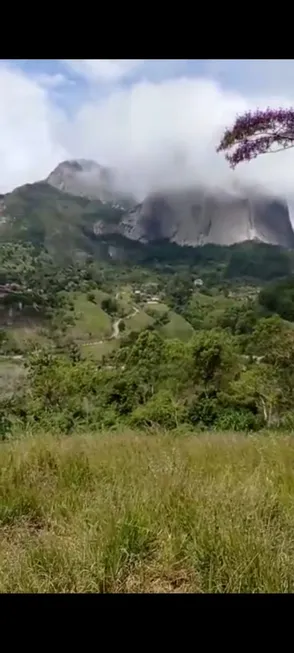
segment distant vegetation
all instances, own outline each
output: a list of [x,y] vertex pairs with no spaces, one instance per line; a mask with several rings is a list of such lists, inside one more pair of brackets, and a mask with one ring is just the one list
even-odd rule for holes
[[122,216],[122,209],[103,203],[98,200],[90,200],[84,197],[72,196],[54,188],[45,182],[33,183],[16,189],[11,193],[5,195],[5,208],[1,210],[5,220],[0,224],[0,242],[11,242],[22,243],[46,248],[61,265],[70,261],[77,253],[84,254],[93,254],[99,252],[99,246],[93,237],[93,225],[101,219],[105,222],[117,223]]
[[150,259],[132,266],[126,261],[116,262],[98,261],[89,256],[82,261],[73,260],[63,265],[42,247],[17,243],[2,245],[0,249],[0,318],[0,377],[4,380],[9,366],[15,368],[15,389],[0,395],[2,438],[18,429],[51,429],[66,433],[79,429],[114,427],[118,424],[140,428],[177,428],[181,425],[199,429],[254,431],[264,428],[292,428],[294,423],[293,405],[294,393],[294,286],[292,272],[292,254],[276,248],[249,244],[227,248],[208,246],[194,250],[183,261],[183,251],[176,246],[161,247],[161,261],[152,259],[154,250],[148,248]]

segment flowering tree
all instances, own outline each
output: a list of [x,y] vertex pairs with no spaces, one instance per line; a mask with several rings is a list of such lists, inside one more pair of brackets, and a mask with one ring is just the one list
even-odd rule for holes
[[233,169],[240,163],[245,161],[249,161],[261,154],[289,149],[294,146],[294,109],[283,109],[273,110],[269,108],[264,111],[258,110],[254,112],[248,112],[242,116],[236,118],[234,126],[230,129],[226,130],[216,152],[224,151],[227,159]]

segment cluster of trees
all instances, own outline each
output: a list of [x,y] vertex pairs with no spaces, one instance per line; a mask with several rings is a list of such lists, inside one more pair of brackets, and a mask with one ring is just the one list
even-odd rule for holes
[[42,307],[49,306],[54,307],[59,304],[66,293],[76,290],[86,292],[103,284],[104,275],[96,265],[90,255],[85,259],[65,264],[58,263],[50,253],[43,247],[20,243],[6,243],[0,245],[0,285],[11,284],[16,284],[20,287],[23,301],[31,303],[30,297],[34,295],[34,301]]
[[245,345],[239,336],[233,334],[233,330],[217,328],[207,331],[199,330],[187,344],[177,340],[164,340],[154,328],[149,327],[140,333],[132,333],[122,337],[119,349],[108,356],[98,365],[91,361],[82,359],[76,346],[60,353],[52,349],[33,352],[28,359],[27,382],[20,392],[1,402],[2,435],[6,434],[17,424],[24,428],[50,428],[66,433],[74,429],[111,427],[122,423],[142,428],[157,426],[168,429],[178,428],[182,425],[189,428],[210,429],[257,430],[261,428],[292,428],[294,424],[293,402],[294,398],[294,330],[278,317],[258,319]]
[[294,323],[294,274],[284,279],[273,282],[264,287],[259,294],[259,302],[260,306],[270,313],[275,313],[284,319]]
[[293,263],[288,252],[277,247],[265,244],[246,243],[241,246],[233,246],[231,249],[229,259],[224,271],[224,278],[228,279],[241,278],[256,279],[263,282],[289,275],[293,267]]
[[210,244],[198,247],[182,246],[166,241],[144,245],[135,241],[129,241],[118,236],[114,240],[110,239],[106,242],[117,247],[122,254],[107,267],[106,261],[104,266],[108,280],[111,275],[114,280],[118,269],[120,275],[124,273],[131,280],[135,282],[148,278],[148,274],[158,274],[159,278],[166,277],[166,279],[181,271],[185,274],[188,270],[190,275],[202,278],[207,286],[228,282],[232,280],[248,278],[249,279],[263,282],[290,274],[294,267],[293,254],[278,247],[260,243],[241,243],[230,246],[225,246]]
[[108,297],[104,299],[103,299],[101,303],[101,307],[105,312],[111,316],[117,315],[118,311],[118,303],[116,299],[112,297]]

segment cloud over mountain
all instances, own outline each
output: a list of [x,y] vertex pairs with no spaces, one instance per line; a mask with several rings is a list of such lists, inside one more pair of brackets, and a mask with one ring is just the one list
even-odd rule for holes
[[[260,97],[230,88],[214,79],[213,66],[209,78],[193,75],[172,76],[156,82],[143,77],[144,71],[141,60],[65,60],[62,71],[56,72],[51,85],[48,73],[43,72],[43,79],[6,63],[0,65],[1,100],[0,113],[1,142],[0,173],[0,191],[4,192],[18,185],[45,177],[62,160],[82,157],[96,160],[103,165],[113,166],[121,170],[122,182],[142,198],[148,191],[164,186],[178,187],[196,182],[214,185],[231,185],[238,178],[263,185],[272,191],[288,195],[293,195],[294,150],[279,154],[264,156],[232,173],[223,157],[214,151],[224,127],[232,122],[236,114],[250,108],[272,106],[286,106],[294,104],[294,92],[275,96],[272,84],[268,93],[264,90]],[[75,100],[74,111],[67,111],[62,77],[56,78],[56,74],[63,75],[69,70],[77,76],[68,87]],[[82,78],[87,90],[83,95],[78,79]],[[130,75],[136,75],[131,83],[124,83]]]

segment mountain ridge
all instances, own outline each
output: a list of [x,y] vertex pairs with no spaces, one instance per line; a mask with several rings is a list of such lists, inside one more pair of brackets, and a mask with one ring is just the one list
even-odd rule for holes
[[166,190],[150,193],[140,204],[128,190],[122,191],[119,173],[90,160],[78,159],[60,163],[45,180],[23,185],[9,193],[0,196],[0,240],[22,240],[43,243],[52,250],[64,251],[64,244],[68,252],[76,250],[88,253],[98,252],[101,240],[116,235],[145,245],[160,241],[168,241],[177,245],[197,247],[205,244],[228,245],[249,241],[253,241],[275,245],[290,249],[294,247],[294,234],[287,205],[284,201],[268,196],[262,190],[239,187],[231,190],[195,187],[178,190]]

